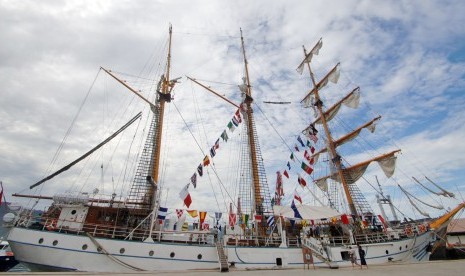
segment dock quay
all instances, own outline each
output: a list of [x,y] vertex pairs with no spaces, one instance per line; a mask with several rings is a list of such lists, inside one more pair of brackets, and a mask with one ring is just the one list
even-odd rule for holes
[[296,276],[301,275],[328,275],[335,276],[340,275],[349,276],[372,275],[394,275],[399,276],[424,275],[462,275],[465,265],[465,260],[449,260],[447,261],[433,261],[417,263],[398,263],[379,265],[369,265],[368,269],[358,267],[354,268],[350,267],[346,267],[337,269],[321,268],[314,268],[310,266],[310,269],[302,267],[301,269],[296,268],[290,269],[281,268],[271,269],[231,269],[226,273],[222,273],[218,270],[161,271],[147,271],[128,273],[85,272],[10,272],[2,273],[2,275],[32,275],[36,276],[41,275],[114,275],[129,276],[152,275],[168,275],[172,276],[181,275],[189,275],[198,276],[205,275],[209,276],[218,275],[239,275],[243,276],[247,275],[283,275],[284,272],[287,276],[294,275]]

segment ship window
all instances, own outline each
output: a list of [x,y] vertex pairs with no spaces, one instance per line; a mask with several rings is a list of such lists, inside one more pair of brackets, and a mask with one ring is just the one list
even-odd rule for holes
[[122,249],[121,247],[120,252],[122,255],[125,251],[125,249],[123,248]]
[[399,249],[400,252],[402,250],[402,246],[400,246]]
[[42,239],[41,237],[38,242],[40,244],[42,244],[44,241],[43,237]]
[[72,215],[76,214],[77,211],[76,210],[72,210],[71,213]]
[[152,250],[150,251],[149,252],[149,256],[153,256],[154,255],[154,251]]
[[384,252],[387,254],[389,254],[389,251],[387,250]]
[[57,240],[54,240],[52,244],[55,246],[59,243],[58,242]]
[[278,266],[282,266],[282,258],[276,258],[276,265]]
[[202,254],[198,254],[197,258],[200,260],[201,258],[202,260]]
[[171,252],[170,255],[171,258],[174,258],[175,254],[174,252]]
[[408,245],[406,245],[405,248],[408,248]]
[[85,243],[82,247],[82,250],[86,250],[88,247],[87,243],[86,245]]

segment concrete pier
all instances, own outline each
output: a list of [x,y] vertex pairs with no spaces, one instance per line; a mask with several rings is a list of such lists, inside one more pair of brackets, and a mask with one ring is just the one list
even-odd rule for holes
[[165,275],[174,276],[178,275],[211,276],[217,275],[230,276],[267,275],[268,276],[277,275],[275,276],[286,274],[286,276],[311,275],[315,275],[322,276],[326,275],[337,276],[353,276],[384,275],[388,276],[435,275],[463,275],[465,270],[465,260],[453,260],[449,261],[434,261],[418,263],[404,263],[380,265],[369,265],[369,269],[357,267],[354,270],[352,267],[348,268],[331,269],[327,268],[305,269],[303,267],[300,269],[260,269],[254,270],[250,269],[246,270],[231,269],[229,273],[222,273],[218,271],[206,270],[174,271],[149,271],[129,273],[79,272],[10,272],[2,273],[2,275],[94,275],[113,275],[130,276],[153,275]]

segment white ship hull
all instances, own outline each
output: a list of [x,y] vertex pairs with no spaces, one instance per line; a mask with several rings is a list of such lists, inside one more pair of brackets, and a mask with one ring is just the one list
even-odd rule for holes
[[[11,230],[8,239],[17,259],[34,269],[41,267],[46,270],[66,270],[116,272],[129,272],[137,270],[153,271],[162,270],[219,269],[217,247],[213,244],[194,244],[132,241],[100,238],[94,239],[104,250],[98,251],[97,246],[90,238],[84,235],[67,234],[49,231],[42,231],[16,227]],[[303,267],[303,258],[302,249],[298,247],[279,248],[275,247],[247,247],[225,246],[224,249],[230,263],[234,263],[237,268],[269,268],[278,266],[287,267]],[[434,234],[428,230],[427,232],[409,239],[381,243],[361,244],[366,253],[366,260],[369,265],[396,262],[427,261],[429,257],[428,246],[432,240]],[[340,266],[351,266],[350,260],[344,258],[342,252],[347,252],[347,246],[329,247],[329,252],[332,262]],[[315,266],[328,266],[315,256],[314,257]]]

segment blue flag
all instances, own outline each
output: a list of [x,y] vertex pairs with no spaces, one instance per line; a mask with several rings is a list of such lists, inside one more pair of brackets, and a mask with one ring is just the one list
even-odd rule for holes
[[299,218],[302,219],[301,215],[300,214],[297,209],[296,204],[295,206],[294,199],[291,204],[291,208],[294,212],[294,216],[295,218]]

